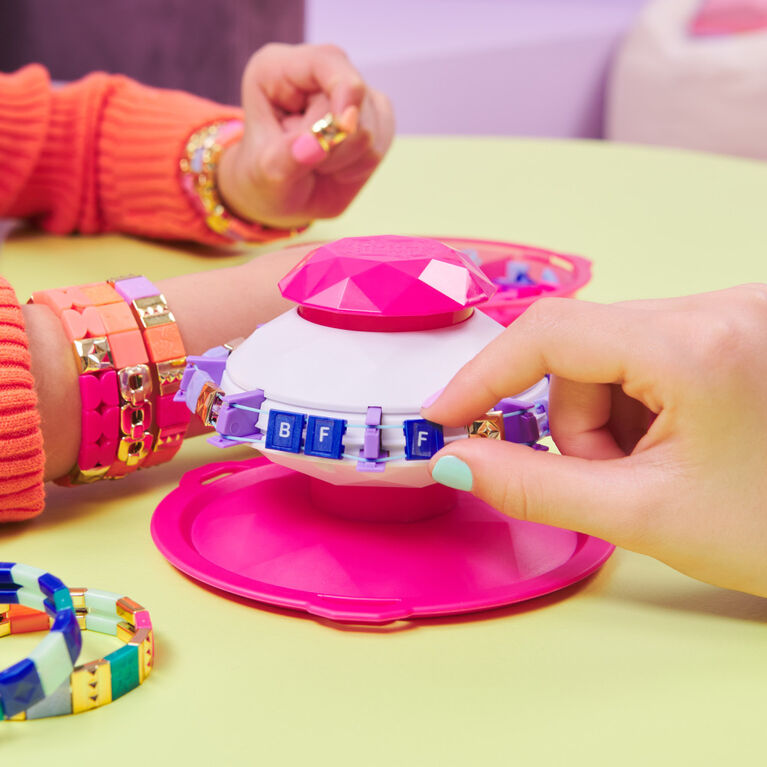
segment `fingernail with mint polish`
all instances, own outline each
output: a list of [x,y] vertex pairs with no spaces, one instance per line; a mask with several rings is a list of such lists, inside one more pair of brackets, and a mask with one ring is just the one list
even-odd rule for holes
[[470,467],[464,462],[456,456],[449,455],[441,457],[437,462],[432,470],[432,478],[439,483],[451,488],[466,491],[471,491],[473,484],[473,476]]
[[326,153],[317,139],[312,133],[303,133],[294,140],[291,148],[293,156],[297,162],[307,165],[313,165],[318,163],[325,157]]
[[437,400],[445,389],[443,387],[426,398],[422,403],[421,408],[424,409],[432,406]]

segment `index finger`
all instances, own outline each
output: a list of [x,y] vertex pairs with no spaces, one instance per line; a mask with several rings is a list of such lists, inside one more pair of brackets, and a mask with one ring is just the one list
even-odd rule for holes
[[272,44],[261,57],[254,59],[254,64],[260,72],[259,80],[262,89],[271,102],[291,112],[302,111],[308,95],[321,92],[328,96],[333,114],[339,115],[349,106],[360,107],[366,90],[363,78],[341,49],[332,45],[312,45],[290,46]]
[[487,411],[505,397],[514,396],[530,387],[548,373],[580,383],[621,383],[626,380],[628,369],[636,364],[643,351],[638,339],[636,312],[629,309],[559,298],[544,298],[533,304],[526,312],[463,367],[448,384],[436,401],[423,411],[426,418],[448,426],[459,426],[470,422]]

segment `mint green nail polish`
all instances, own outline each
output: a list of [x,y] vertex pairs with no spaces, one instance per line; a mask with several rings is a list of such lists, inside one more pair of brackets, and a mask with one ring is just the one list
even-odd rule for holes
[[467,491],[471,491],[473,484],[473,476],[471,470],[468,465],[456,456],[448,455],[440,458],[435,465],[432,471],[432,475],[433,479],[442,484],[452,488]]

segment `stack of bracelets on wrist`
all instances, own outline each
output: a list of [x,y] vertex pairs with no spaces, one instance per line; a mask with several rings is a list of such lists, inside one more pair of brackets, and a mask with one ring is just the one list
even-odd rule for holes
[[188,139],[179,164],[181,185],[195,208],[203,217],[208,227],[214,232],[234,242],[245,241],[266,242],[303,231],[306,227],[289,230],[272,228],[238,218],[228,210],[222,200],[217,187],[217,168],[223,150],[240,139],[243,133],[243,123],[239,119],[212,123],[198,130]]
[[170,460],[180,447],[189,422],[189,413],[172,399],[179,386],[186,362],[184,346],[174,318],[162,293],[145,277],[129,276],[83,286],[36,292],[29,301],[49,306],[60,319],[65,332],[72,343],[78,369],[82,408],[82,435],[77,464],[67,476],[57,481],[67,485],[88,483],[104,478],[117,479],[141,467],[149,467]]
[[[39,569],[20,564],[0,563],[0,636],[47,630],[51,631],[28,658],[0,672],[0,719],[24,720],[79,713],[108,704],[143,683],[152,670],[154,661],[154,643],[151,619],[147,610],[132,600],[114,593],[90,589],[67,589],[59,579]],[[115,636],[126,644],[101,659],[74,666],[81,649],[81,629]]]

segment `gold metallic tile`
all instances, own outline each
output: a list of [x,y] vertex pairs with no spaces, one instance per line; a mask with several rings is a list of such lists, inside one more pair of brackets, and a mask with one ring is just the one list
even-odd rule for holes
[[150,429],[152,416],[151,409],[151,402],[146,401],[138,405],[134,405],[129,403],[122,406],[120,410],[120,426],[121,434],[134,440],[143,440],[144,434]]
[[69,588],[69,590],[75,610],[86,610],[85,594],[87,590],[85,587]]
[[78,713],[111,703],[111,668],[109,662],[103,659],[99,659],[76,667],[71,676],[72,713]]
[[159,393],[162,396],[170,394],[175,394],[178,390],[185,371],[186,363],[186,356],[157,363],[156,367],[158,379]]
[[139,439],[134,440],[129,437],[123,437],[118,444],[117,459],[130,467],[138,465],[148,454],[151,447],[152,439],[151,435],[145,435]]
[[130,624],[134,626],[134,620],[133,616],[137,612],[145,610],[145,608],[133,600],[127,597],[123,597],[117,601],[116,606],[117,615]]
[[73,341],[73,348],[79,374],[108,370],[114,367],[110,345],[106,337],[95,337]]
[[150,398],[152,391],[152,379],[149,366],[145,364],[139,364],[123,368],[118,371],[118,378],[120,395],[125,402],[135,405],[140,404]]
[[69,480],[74,484],[90,484],[98,481],[104,478],[109,470],[109,466],[105,466],[82,470],[76,467],[69,473]]
[[186,425],[173,425],[166,427],[160,427],[156,436],[154,450],[155,452],[175,446],[179,444],[183,441],[187,427]]
[[133,639],[136,633],[135,627],[130,623],[122,620],[117,626],[117,631],[116,635],[119,640],[128,643]]
[[139,677],[140,683],[143,683],[147,676],[150,674],[154,664],[154,649],[153,630],[148,628],[137,629],[134,636],[127,644],[138,646],[139,658]]
[[131,304],[140,323],[145,328],[175,322],[174,316],[170,310],[163,294],[141,298],[134,300]]
[[8,718],[9,721],[26,721],[27,717],[25,712],[23,711],[13,716]]
[[202,422],[207,426],[215,425],[218,413],[217,402],[219,406],[224,393],[212,382],[206,382],[202,387],[196,403],[196,413]]
[[468,436],[471,438],[486,438],[500,440],[504,440],[504,430],[503,413],[500,411],[490,411],[481,418],[473,422],[468,428]]

